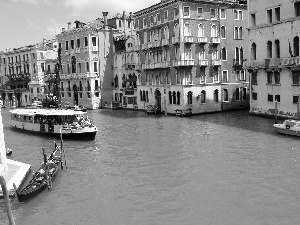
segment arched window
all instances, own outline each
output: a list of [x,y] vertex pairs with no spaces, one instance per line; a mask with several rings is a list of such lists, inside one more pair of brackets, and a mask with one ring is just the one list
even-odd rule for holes
[[239,49],[237,46],[235,49],[235,60],[236,62],[240,62],[240,58]]
[[169,104],[172,104],[172,92],[170,91],[168,92],[169,96]]
[[71,59],[72,67],[72,73],[76,73],[76,57],[74,56],[73,55]]
[[214,100],[215,102],[219,102],[219,98],[218,94],[219,96],[219,92],[216,88],[216,90],[214,90]]
[[293,47],[294,55],[292,56],[299,56],[299,38],[297,35],[295,38],[294,36],[293,43]]
[[225,47],[223,47],[222,50],[221,55],[222,53],[222,60],[226,61],[227,59],[227,51]]
[[199,24],[198,27],[198,37],[204,37],[204,29],[202,24]]
[[244,51],[242,47],[240,49],[240,60],[242,64],[244,60]]
[[116,75],[114,79],[115,88],[119,87],[118,86],[118,75]]
[[169,39],[169,30],[167,26],[164,28],[164,39],[167,40]]
[[140,39],[139,34],[136,34],[136,44],[137,46],[140,45]]
[[211,27],[211,37],[217,37],[217,26],[213,24]]
[[256,43],[252,43],[251,48],[251,60],[256,60],[256,56],[257,58],[256,53]]
[[180,105],[180,92],[178,90],[177,95],[177,105]]
[[167,83],[168,84],[170,84],[170,75],[168,71],[166,75]]
[[187,22],[184,27],[184,36],[191,36],[191,29],[189,24]]
[[280,58],[280,43],[278,39],[276,40],[275,41],[275,58]]
[[267,56],[268,58],[272,58],[272,43],[273,42],[269,41],[267,43]]
[[143,101],[143,93],[144,92],[140,91],[140,101]]
[[176,104],[176,93],[177,92],[173,91],[173,104]]
[[206,93],[203,89],[201,92],[201,103],[205,103],[206,101]]
[[147,92],[143,91],[143,99],[142,97],[143,100],[141,101],[146,101],[146,93]]
[[221,26],[221,38],[226,38],[226,34],[225,31],[226,33],[225,26]]
[[239,31],[238,34],[239,32],[238,36],[239,34],[238,39],[243,39],[243,28],[241,27],[239,27]]
[[147,36],[147,32],[144,32],[144,44],[148,43]]
[[175,24],[174,28],[175,36],[175,37],[179,37],[179,28],[178,24]]
[[193,95],[191,91],[189,91],[187,97],[187,102],[188,100],[187,104],[192,105],[192,95]]

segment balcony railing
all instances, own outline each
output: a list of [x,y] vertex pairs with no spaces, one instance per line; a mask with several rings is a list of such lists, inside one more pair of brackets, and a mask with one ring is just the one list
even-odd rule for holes
[[199,59],[198,64],[199,62],[199,66],[208,66],[208,60],[206,59]]
[[198,43],[207,43],[208,42],[208,38],[206,37],[198,37],[197,39]]
[[180,38],[178,37],[172,37],[172,44],[175,44],[180,42]]
[[169,39],[163,39],[162,41],[162,45],[165,46],[165,45],[169,45]]
[[194,59],[188,59],[186,60],[174,60],[172,61],[172,65],[176,67],[177,66],[194,66],[195,64]]
[[214,66],[220,66],[221,64],[221,60],[219,59],[212,59],[211,64]]
[[265,61],[263,60],[259,61],[251,61],[247,63],[244,64],[246,64],[246,68],[249,69],[254,69],[265,68]]
[[98,51],[98,46],[90,46],[90,50],[93,51]]
[[292,57],[282,58],[281,61],[281,65],[285,67],[289,67],[298,66],[300,65],[300,56],[296,56],[298,57]]
[[194,37],[192,36],[184,36],[184,39],[183,39],[185,43],[193,43],[194,41]]
[[220,44],[220,37],[211,37],[211,43],[216,44]]

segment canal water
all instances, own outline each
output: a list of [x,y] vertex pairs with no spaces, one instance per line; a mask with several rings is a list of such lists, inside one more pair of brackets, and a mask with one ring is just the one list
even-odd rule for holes
[[[180,225],[210,224],[231,225],[300,224],[300,139],[275,133],[272,126],[274,120],[249,115],[247,111],[230,112],[202,115],[187,118],[159,115],[146,115],[142,112],[114,110],[102,110],[88,111],[89,117],[98,125],[99,131],[94,140],[65,140],[64,144],[66,152],[67,168],[60,172],[53,183],[53,187],[50,191],[46,190],[26,203],[20,203],[15,199],[11,202],[16,225],[90,224],[117,225],[141,225],[145,224]],[[8,109],[2,109],[6,146],[13,149],[12,159],[32,165],[34,171],[42,161],[42,147],[51,152],[55,138],[29,134],[11,129],[8,124],[9,117]],[[8,224],[4,204],[0,202],[0,224]]]

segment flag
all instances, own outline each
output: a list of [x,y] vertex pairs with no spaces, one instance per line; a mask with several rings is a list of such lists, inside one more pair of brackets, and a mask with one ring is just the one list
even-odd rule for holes
[[290,43],[289,41],[289,52],[291,57],[293,57],[293,55]]

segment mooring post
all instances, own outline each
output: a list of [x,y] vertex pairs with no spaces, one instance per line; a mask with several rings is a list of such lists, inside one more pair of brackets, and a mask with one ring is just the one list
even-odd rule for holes
[[10,202],[7,189],[6,182],[3,176],[0,176],[0,182],[4,198],[5,202],[5,206],[6,208],[9,221],[9,224],[11,225],[15,225],[15,224],[11,208],[10,203]]
[[275,101],[275,124],[277,124],[277,109],[278,111],[277,106],[277,101]]

